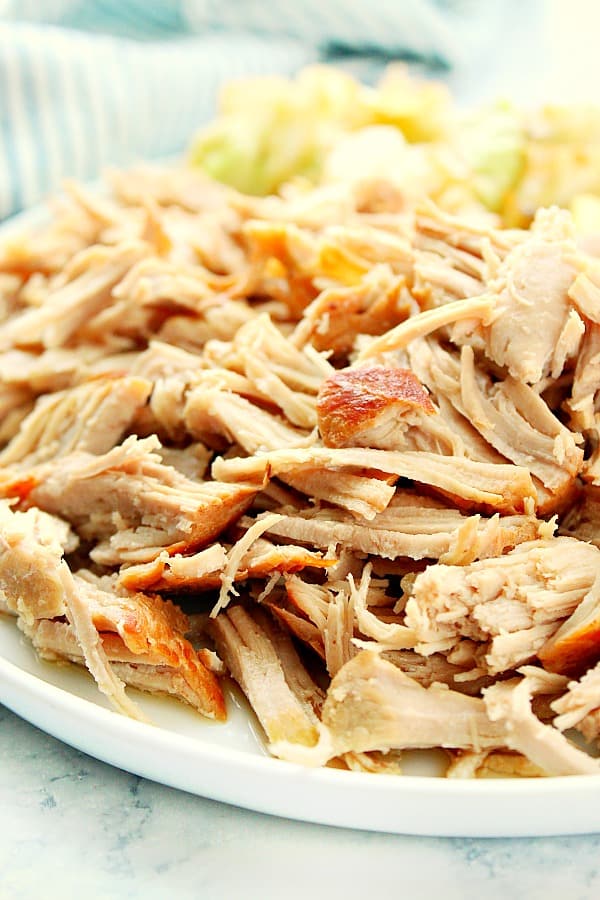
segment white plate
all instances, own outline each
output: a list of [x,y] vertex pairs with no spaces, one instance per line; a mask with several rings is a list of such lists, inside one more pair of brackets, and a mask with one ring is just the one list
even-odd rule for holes
[[[221,725],[211,724],[183,704],[132,692],[154,726],[132,721],[112,711],[85,669],[70,665],[61,666],[40,661],[11,618],[0,615],[0,701],[39,728],[94,757],[138,775],[209,798],[263,812],[311,822],[395,833],[454,836],[527,836],[600,832],[600,775],[542,779],[448,780],[439,777],[441,752],[406,754],[403,776],[375,775],[331,769],[307,769],[271,758],[265,749],[260,728],[247,704],[236,693],[228,696],[229,721]],[[0,233],[42,222],[47,213],[37,208],[2,225]]]
[[[63,741],[99,759],[136,774],[196,794],[262,812],[308,821],[385,832],[458,836],[521,836],[584,833],[600,830],[600,776],[471,781],[447,780],[429,775],[374,775],[331,769],[307,769],[268,757],[249,710],[229,696],[230,721],[223,725],[211,724],[180,703],[136,694],[136,699],[156,724],[152,726],[130,720],[108,709],[87,672],[73,665],[59,666],[39,661],[11,618],[0,616],[0,700],[24,718]],[[413,757],[412,768],[421,764]],[[426,757],[424,765],[431,766],[431,760]]]

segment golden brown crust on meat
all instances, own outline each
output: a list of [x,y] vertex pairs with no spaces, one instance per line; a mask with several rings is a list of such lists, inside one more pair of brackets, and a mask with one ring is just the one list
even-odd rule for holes
[[114,642],[116,635],[127,650],[139,658],[140,664],[165,666],[179,673],[192,690],[206,715],[219,720],[226,719],[225,701],[217,679],[201,661],[195,649],[184,636],[188,628],[188,618],[180,609],[168,600],[149,594],[136,593],[125,596],[114,595],[107,610],[98,605],[92,612],[92,619],[106,646],[117,656]]
[[366,277],[360,285],[351,287],[330,288],[321,292],[305,311],[304,316],[297,328],[296,335],[313,344],[316,349],[323,351],[332,351],[334,355],[348,354],[353,349],[357,335],[381,335],[410,316],[410,295],[406,289],[404,279],[400,278],[390,279],[386,285],[369,284]]
[[540,650],[538,655],[544,667],[549,671],[577,678],[600,659],[600,616],[591,622],[586,623],[583,627],[562,634],[558,633]]
[[[199,712],[222,722],[226,717],[224,699],[216,677],[203,662],[201,652],[196,652],[190,643],[178,636],[178,641],[169,640],[169,651],[165,653],[165,641],[142,653],[133,652],[122,637],[113,631],[104,631],[99,634],[103,650],[107,658],[126,684],[153,692],[172,694],[187,702]],[[59,620],[38,620],[27,630],[33,643],[42,658],[54,661],[67,659],[80,664],[84,661],[82,652],[71,626]]]
[[[164,554],[150,563],[131,566],[122,570],[119,578],[120,584],[130,590],[140,590],[151,589],[156,592],[203,591],[212,590],[220,587],[227,560],[227,556],[215,567],[204,567],[195,572],[189,564],[193,564],[194,557],[168,557]],[[319,553],[300,546],[278,546],[259,540],[256,547],[252,548],[242,559],[234,578],[235,582],[244,581],[251,579],[267,579],[275,573],[295,573],[307,567],[325,569],[335,564],[336,558],[328,558]]]
[[418,379],[410,370],[380,366],[367,366],[341,370],[335,373],[323,383],[317,399],[318,424],[325,445],[331,447],[344,447],[351,446],[355,434],[372,425],[379,415],[390,408],[397,407],[399,416],[405,411],[416,409],[426,414],[433,414],[435,409],[426,390]]
[[165,664],[173,664],[177,655],[176,644],[172,639],[187,630],[188,624],[187,616],[176,606],[168,600],[150,594],[135,593],[124,596],[114,595],[105,615],[101,606],[94,608],[91,619],[99,632],[113,632],[118,633],[125,645],[132,653],[142,654],[151,650],[160,654]]
[[566,479],[560,489],[554,492],[550,492],[540,483],[534,481],[537,493],[536,510],[538,516],[546,518],[555,515],[561,516],[575,504],[579,498],[581,493],[581,483],[575,478],[570,479]]

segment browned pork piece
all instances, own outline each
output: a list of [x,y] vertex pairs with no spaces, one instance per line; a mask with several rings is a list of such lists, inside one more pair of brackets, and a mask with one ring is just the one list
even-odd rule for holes
[[462,638],[481,642],[480,664],[493,674],[514,668],[542,653],[541,649],[565,619],[592,594],[600,562],[600,552],[596,547],[571,538],[560,537],[523,543],[504,556],[474,562],[465,566],[432,565],[415,578],[410,599],[406,602],[406,625],[414,631],[416,648],[420,653],[446,652],[456,646]]
[[342,667],[330,685],[322,711],[319,743],[313,747],[302,747],[284,737],[271,746],[272,753],[282,758],[310,765],[323,765],[327,760],[346,752],[437,747],[479,749],[505,746],[504,727],[489,720],[484,702],[480,699],[463,695],[436,683],[427,689],[375,652],[362,651]]
[[[90,615],[112,669],[125,683],[149,692],[170,694],[188,703],[205,716],[221,720],[226,718],[224,699],[217,680],[202,662],[198,654],[184,636],[188,626],[187,617],[168,601],[140,593],[115,593],[105,591],[86,579],[74,575],[77,590]],[[40,618],[23,628],[42,658],[54,660],[68,659],[79,664],[85,660],[73,628],[63,621],[52,621]]]
[[[466,458],[448,457],[430,453],[409,451],[403,452],[356,448],[330,448],[314,446],[307,449],[280,450],[259,454],[249,458],[216,459],[212,468],[213,476],[221,480],[230,481],[262,480],[269,477],[287,477],[307,472],[321,473],[329,470],[366,469],[408,479],[433,488],[454,500],[457,504],[473,508],[490,509],[508,513],[522,512],[536,492],[529,473],[521,466],[481,463]],[[332,497],[330,502],[337,503]]]
[[231,675],[244,691],[270,742],[289,741],[296,745],[311,747],[317,743],[319,723],[317,714],[322,704],[323,693],[311,678],[300,660],[288,635],[283,631],[260,609],[247,610],[240,606],[233,606],[210,622],[209,631]]
[[397,492],[387,508],[370,520],[361,519],[340,510],[321,508],[311,508],[299,510],[279,509],[282,518],[269,528],[269,534],[278,539],[288,539],[323,549],[335,544],[359,553],[366,553],[388,559],[403,557],[414,559],[435,559],[464,564],[474,559],[500,555],[520,543],[541,536],[546,526],[532,516],[495,516],[490,519],[465,515],[458,510],[449,508],[430,498],[407,492]]
[[506,746],[523,754],[550,775],[596,774],[600,772],[600,763],[573,745],[556,727],[542,723],[533,712],[531,706],[532,696],[538,693],[554,693],[564,687],[564,680],[533,667],[525,667],[521,672],[526,676],[520,680],[515,679],[494,684],[484,690],[484,702],[491,721],[506,729]]
[[[164,552],[151,562],[127,567],[121,570],[119,583],[130,590],[142,590],[151,589],[159,593],[170,592],[212,590],[221,586],[222,576],[226,569],[228,560],[227,548],[217,543],[196,554],[185,556],[178,554],[170,556]],[[326,568],[334,564],[337,560],[298,546],[288,545],[277,546],[264,539],[258,539],[242,557],[234,576],[236,582],[252,579],[266,579],[274,574],[299,571],[305,567]]]
[[86,664],[101,690],[120,711],[136,718],[145,718],[137,706],[126,695],[123,683],[110,668],[104,649],[85,602],[80,595],[71,572],[62,558],[63,552],[61,536],[65,532],[59,524],[55,530],[48,518],[42,519],[39,512],[13,513],[5,503],[1,508],[0,593],[3,607],[17,616],[19,624],[27,632],[40,617],[65,617],[74,630]]
[[368,447],[386,450],[421,450],[459,456],[465,455],[462,442],[447,425],[419,380],[410,370],[392,367],[366,366],[335,371],[322,385],[318,396],[317,409],[319,430],[326,447]]
[[165,465],[154,451],[160,447],[156,437],[140,440],[133,436],[106,454],[98,456],[78,451],[31,469],[20,476],[12,476],[6,469],[2,479],[1,490],[4,496],[26,497],[27,503],[60,515],[71,522],[84,539],[98,542],[90,554],[95,561],[105,565],[151,561],[164,549],[171,553],[194,550],[211,542],[246,510],[258,490],[257,485],[241,484],[235,485],[189,479],[175,469]]
[[334,287],[325,289],[306,308],[292,336],[293,343],[299,347],[309,342],[319,351],[331,351],[337,356],[349,354],[354,347],[357,334],[376,335],[385,333],[410,315],[414,304],[403,277],[394,276],[387,265],[377,265],[356,285],[349,287]]
[[536,384],[547,374],[556,379],[561,373],[567,360],[575,356],[579,347],[584,329],[582,320],[574,310],[569,292],[584,262],[583,258],[577,254],[572,220],[567,212],[554,208],[538,211],[526,239],[509,252],[499,266],[496,277],[488,284],[486,293],[495,299],[495,312],[492,319],[477,326],[472,333],[472,338],[455,328],[453,337],[460,342],[472,340],[476,346],[482,346],[487,357],[500,366],[505,366],[512,377],[527,384]]
[[[572,612],[570,616],[548,640],[539,651],[540,660],[549,671],[578,676],[589,666],[595,664],[600,658],[600,577],[596,577],[580,603]],[[594,545],[584,545],[596,550]]]
[[319,292],[315,282],[325,278],[342,286],[355,286],[377,264],[386,263],[395,275],[407,276],[411,273],[414,255],[407,237],[373,226],[327,226],[319,233],[287,223],[250,220],[243,226],[243,234],[248,246],[249,254],[255,273],[254,293],[279,299],[287,304],[292,318],[300,319],[304,310]]
[[47,348],[57,348],[64,345],[97,313],[112,302],[112,289],[131,267],[147,253],[147,246],[141,242],[124,242],[116,247],[93,246],[80,252],[56,278],[42,305],[29,309],[0,326],[0,349],[6,350],[12,347],[27,347],[41,345]]
[[[177,695],[211,718],[225,719],[224,699],[215,676],[204,666],[195,650],[183,637],[188,625],[186,616],[169,602],[141,594],[108,592],[94,584],[93,580],[72,575],[61,555],[76,547],[76,540],[65,522],[35,508],[22,512],[13,512],[5,500],[0,506],[0,607],[17,616],[19,627],[31,640],[42,658],[69,659],[86,665],[102,690],[120,711],[139,718],[144,716],[124,692],[123,681],[143,689],[158,690]],[[108,660],[119,662],[121,668],[115,673]]]
[[486,323],[492,320],[495,314],[495,299],[490,296],[485,296],[466,298],[447,303],[438,308],[429,309],[414,316],[382,335],[375,338],[359,352],[356,363],[361,364],[368,359],[392,352],[404,350],[415,340],[426,337],[438,330],[457,323],[466,324],[471,328],[479,321]]
[[171,556],[163,551],[151,562],[131,565],[121,568],[118,584],[127,590],[152,590],[156,592],[165,592],[189,589],[196,590],[208,587],[212,588],[221,585],[220,577],[227,564],[227,552],[225,546],[217,542],[202,550],[188,556],[177,554]]
[[40,397],[34,409],[21,424],[19,432],[0,454],[0,465],[14,465],[29,466],[76,451],[98,454],[105,453],[118,443],[148,399],[152,387],[151,382],[134,376],[93,380],[73,388]]
[[[320,431],[325,444],[332,447],[359,446],[391,450],[423,450],[453,456],[466,456],[484,462],[505,462],[507,458],[519,465],[527,466],[550,486],[558,484],[564,493],[572,483],[583,459],[583,452],[577,448],[574,437],[552,414],[545,404],[533,390],[510,379],[494,388],[493,400],[489,402],[480,392],[485,386],[491,392],[491,383],[485,374],[478,372],[476,380],[470,348],[464,348],[462,366],[454,356],[433,342],[415,341],[418,345],[410,355],[443,405],[443,413],[436,405],[413,371],[392,366],[364,366],[337,371],[322,384],[317,404]],[[531,453],[521,449],[526,443]]]

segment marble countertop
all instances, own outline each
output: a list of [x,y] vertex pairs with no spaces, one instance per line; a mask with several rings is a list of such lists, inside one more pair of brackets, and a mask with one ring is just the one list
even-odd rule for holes
[[1,900],[20,900],[88,898],[92,900],[162,900],[167,897],[213,900],[277,900],[393,898],[464,900],[475,897],[490,900],[596,900],[600,895],[600,835],[535,839],[478,840],[398,836],[330,828],[269,817],[192,796],[114,769],[62,744],[0,707],[0,893]]

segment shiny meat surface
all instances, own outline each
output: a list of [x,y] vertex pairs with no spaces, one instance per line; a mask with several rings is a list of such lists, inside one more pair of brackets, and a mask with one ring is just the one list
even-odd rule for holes
[[569,212],[539,209],[528,228],[502,228],[469,208],[451,214],[405,194],[385,177],[318,185],[292,183],[272,197],[247,197],[189,168],[148,166],[111,176],[111,189],[101,196],[70,183],[50,220],[0,243],[0,611],[12,617],[40,657],[85,665],[119,712],[144,718],[125,687],[170,695],[216,721],[226,717],[221,679],[238,682],[274,755],[308,765],[336,765],[363,772],[400,773],[403,751],[434,747],[448,751],[450,777],[597,773],[598,763],[569,740],[570,727],[594,743],[600,734],[600,394],[600,266],[576,239]]

